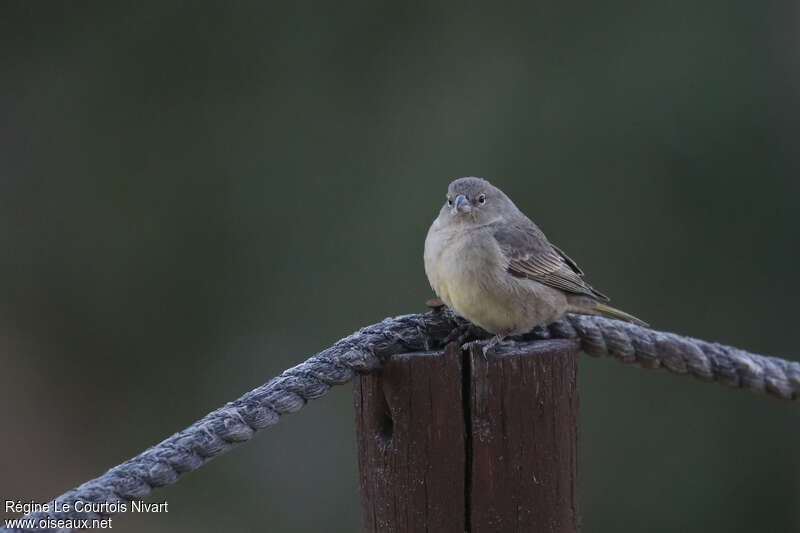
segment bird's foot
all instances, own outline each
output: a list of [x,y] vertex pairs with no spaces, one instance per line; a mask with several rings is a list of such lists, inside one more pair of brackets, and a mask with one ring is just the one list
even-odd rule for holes
[[486,333],[479,327],[470,322],[466,322],[452,330],[444,340],[443,343],[445,346],[451,342],[456,342],[460,347],[469,341],[485,337]]
[[483,355],[484,360],[488,360],[487,356],[490,350],[492,349],[504,340],[505,336],[503,335],[493,335],[490,339],[486,340],[477,340],[470,343],[480,347]]
[[443,301],[437,298],[433,298],[426,301],[426,306],[430,309],[432,313],[437,314],[442,312],[446,307]]

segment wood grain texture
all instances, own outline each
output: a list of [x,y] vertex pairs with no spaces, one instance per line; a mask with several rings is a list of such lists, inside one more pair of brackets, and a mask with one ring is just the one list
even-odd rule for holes
[[577,342],[570,340],[547,340],[519,347],[512,344],[502,345],[485,357],[478,346],[464,351],[452,344],[445,351],[395,355],[375,374],[356,377],[354,390],[364,531],[372,532],[503,532],[528,531],[571,532],[579,530],[578,442],[578,401],[576,367]]
[[471,435],[471,532],[571,532],[579,530],[578,433],[577,344],[569,341],[540,341],[521,351],[512,346],[500,346],[485,358],[480,347],[470,349],[471,387],[470,401]]
[[377,373],[357,377],[354,386],[364,531],[377,533],[424,531],[463,533],[465,515],[464,504],[465,437],[462,401],[462,358],[459,346],[451,345],[443,352],[416,353],[393,356]]

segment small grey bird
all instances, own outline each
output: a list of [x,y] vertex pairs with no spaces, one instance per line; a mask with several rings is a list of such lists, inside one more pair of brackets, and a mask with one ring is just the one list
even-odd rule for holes
[[440,299],[457,313],[496,336],[484,350],[501,341],[504,336],[527,332],[538,324],[547,323],[566,313],[600,315],[648,326],[642,320],[604,304],[610,299],[583,281],[583,271],[561,249],[550,243],[544,234],[502,191],[485,180],[474,177],[463,177],[450,183],[444,205],[429,229],[425,242],[424,255],[425,270],[431,286]]

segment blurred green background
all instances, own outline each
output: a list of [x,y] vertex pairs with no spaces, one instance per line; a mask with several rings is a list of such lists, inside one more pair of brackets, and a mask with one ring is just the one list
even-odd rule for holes
[[[390,315],[421,311],[431,294],[422,266],[422,242],[452,177],[484,176],[498,185],[589,273],[586,278],[619,306],[659,328],[797,359],[798,171],[800,60],[796,3],[713,2],[578,2],[469,7],[461,3],[84,3],[3,2],[0,12],[0,390],[0,498],[44,500],[96,475],[353,331]],[[800,531],[800,417],[797,405],[602,359],[580,358],[583,511],[585,531]],[[150,498],[169,501],[168,515],[120,515],[114,531],[357,531],[360,524],[351,386],[344,386],[240,448]]]

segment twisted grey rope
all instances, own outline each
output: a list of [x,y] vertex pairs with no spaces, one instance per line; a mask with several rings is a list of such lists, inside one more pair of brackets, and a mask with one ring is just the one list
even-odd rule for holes
[[[55,498],[60,504],[77,502],[129,502],[142,499],[154,488],[174,484],[182,473],[197,469],[207,461],[230,450],[236,444],[249,440],[255,431],[277,424],[281,415],[297,412],[310,400],[323,396],[332,386],[347,383],[358,373],[368,373],[377,369],[387,357],[393,354],[439,348],[450,332],[466,324],[463,320],[446,311],[438,313],[406,315],[388,319],[362,329],[234,401],[210,413],[187,428],[101,475]],[[580,339],[582,349],[591,355],[611,355],[625,362],[637,362],[648,368],[662,367],[679,374],[687,374],[756,392],[765,392],[784,399],[797,399],[800,395],[800,363],[753,354],[731,347],[669,333],[664,333],[601,317],[568,315],[547,326],[536,328],[530,333],[518,338],[518,342],[528,342],[546,338]],[[112,513],[71,512],[34,512],[23,517],[38,521],[44,519],[60,520],[100,519]],[[0,531],[42,531],[42,529],[4,529]],[[470,338],[485,338],[489,334],[478,332]],[[63,532],[73,529],[46,529]]]
[[755,354],[733,347],[671,333],[657,331],[628,323],[601,317],[578,315],[568,315],[545,327],[538,327],[524,337],[536,339],[551,338],[580,338],[582,350],[593,356],[609,355],[628,363],[637,362],[645,368],[663,368],[675,374],[687,374],[706,381],[717,381],[727,386],[741,388],[757,393],[766,393],[781,399],[794,400],[800,398],[800,362]]

